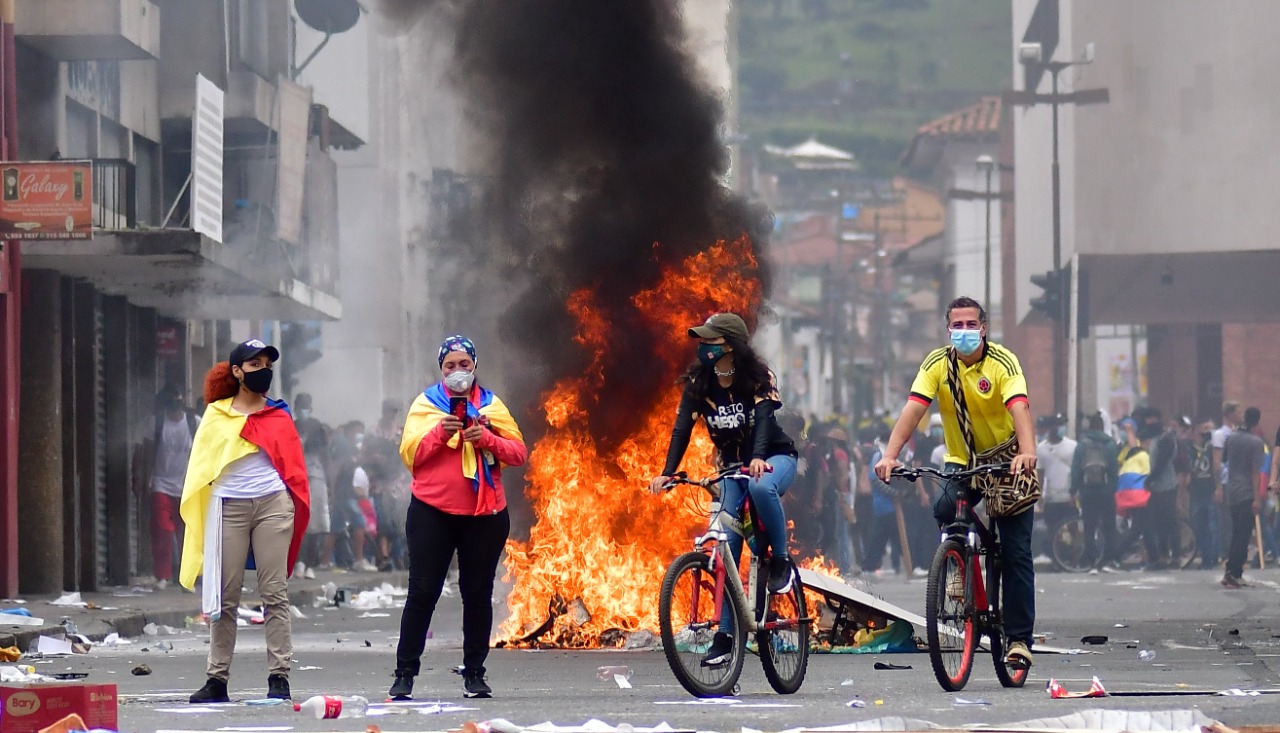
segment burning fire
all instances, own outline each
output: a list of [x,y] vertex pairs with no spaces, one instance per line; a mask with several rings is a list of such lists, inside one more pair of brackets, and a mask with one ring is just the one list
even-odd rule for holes
[[[706,522],[706,494],[694,487],[681,487],[660,497],[648,495],[646,482],[661,470],[680,393],[676,380],[692,352],[686,330],[690,324],[720,310],[752,315],[759,310],[763,294],[749,240],[742,239],[722,241],[663,273],[658,287],[637,293],[630,301],[659,338],[658,353],[672,355],[667,366],[671,388],[656,396],[647,414],[637,416],[637,430],[611,450],[600,445],[580,426],[603,390],[603,360],[609,336],[609,314],[597,308],[592,290],[573,292],[567,306],[579,325],[578,343],[594,357],[584,374],[560,381],[543,401],[549,430],[531,451],[526,489],[537,518],[528,542],[508,542],[505,580],[515,582],[507,601],[510,613],[499,634],[509,644],[527,640],[567,647],[620,645],[626,632],[657,629],[658,592],[666,567],[674,557],[693,548],[692,539]],[[711,443],[701,428],[696,430],[683,467],[693,476],[710,472]]]

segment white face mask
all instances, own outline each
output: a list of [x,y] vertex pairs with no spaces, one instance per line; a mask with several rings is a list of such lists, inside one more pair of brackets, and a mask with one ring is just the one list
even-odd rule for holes
[[459,394],[467,394],[471,389],[474,382],[474,373],[462,369],[458,369],[444,378],[444,384],[450,391]]

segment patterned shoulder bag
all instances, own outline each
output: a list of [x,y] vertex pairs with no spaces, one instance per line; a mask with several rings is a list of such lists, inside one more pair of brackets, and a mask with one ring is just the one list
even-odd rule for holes
[[[1038,475],[1033,472],[1029,474],[979,475],[972,479],[972,486],[980,491],[987,504],[987,510],[994,517],[1014,516],[1032,507],[1041,496],[1041,487]],[[1016,434],[995,447],[980,453],[975,450],[972,428],[965,395],[959,375],[958,358],[954,347],[948,347],[948,386],[951,391],[956,408],[956,414],[969,456],[969,468],[980,465],[1011,462],[1018,452],[1018,443]]]

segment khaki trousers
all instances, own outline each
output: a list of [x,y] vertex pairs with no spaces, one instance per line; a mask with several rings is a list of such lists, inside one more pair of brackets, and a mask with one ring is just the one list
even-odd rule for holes
[[293,533],[295,507],[289,492],[282,491],[257,499],[224,499],[222,531],[222,598],[220,619],[211,623],[207,676],[224,681],[228,680],[237,634],[237,622],[248,553],[252,546],[257,573],[258,587],[264,606],[269,674],[289,675],[291,658],[291,619],[287,589],[288,552]]

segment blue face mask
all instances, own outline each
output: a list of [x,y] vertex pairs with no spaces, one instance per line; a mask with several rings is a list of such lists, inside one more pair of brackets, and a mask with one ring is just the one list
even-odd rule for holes
[[723,344],[700,344],[698,348],[698,357],[701,363],[706,366],[714,365],[725,353],[725,348]]
[[959,353],[965,356],[972,355],[982,344],[981,329],[954,329],[950,331],[950,337],[951,343]]

